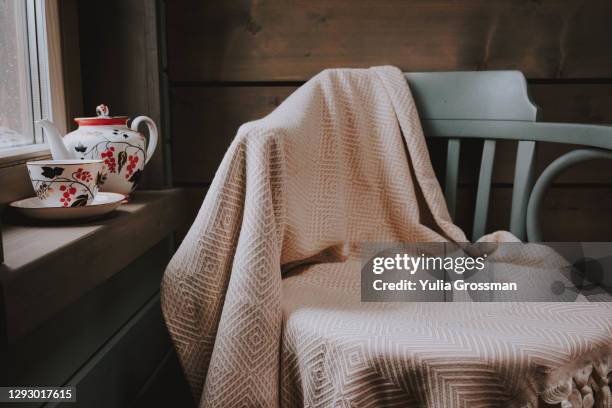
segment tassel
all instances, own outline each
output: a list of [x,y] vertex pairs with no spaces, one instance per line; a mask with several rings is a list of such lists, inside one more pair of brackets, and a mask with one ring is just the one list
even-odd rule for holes
[[[577,389],[574,389],[570,395],[568,399],[568,403],[569,401],[571,407],[574,408],[587,408],[583,403],[583,399],[580,393]],[[587,407],[590,408],[592,407]]]
[[543,392],[541,396],[542,400],[548,404],[554,404],[561,403],[562,408],[571,408],[571,404],[568,399],[573,389],[572,379],[571,377],[566,379],[558,381],[556,384],[549,387]]
[[612,399],[608,376],[609,372],[609,367],[608,362],[606,358],[602,358],[594,364],[594,369],[595,375],[593,376],[598,388],[599,388],[597,395],[597,408],[612,408]]
[[593,371],[593,367],[592,364],[588,364],[577,370],[574,375],[574,379],[582,397],[580,398],[581,402],[581,406],[585,408],[592,408],[595,402],[592,388],[588,384],[590,378]]

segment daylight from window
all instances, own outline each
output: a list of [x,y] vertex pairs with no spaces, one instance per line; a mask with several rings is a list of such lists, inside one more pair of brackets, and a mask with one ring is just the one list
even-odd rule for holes
[[34,120],[41,118],[41,89],[40,78],[42,72],[37,48],[36,19],[37,12],[33,2],[17,0],[0,0],[0,149],[22,146],[36,143],[41,141],[34,126]]

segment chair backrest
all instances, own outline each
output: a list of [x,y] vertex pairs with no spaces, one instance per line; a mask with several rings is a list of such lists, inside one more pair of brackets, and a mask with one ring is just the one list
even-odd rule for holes
[[[484,139],[483,143],[474,216],[472,239],[476,240],[486,233],[486,229],[496,144],[497,139],[518,141],[513,183],[512,201],[509,230],[521,240],[542,241],[539,218],[540,208],[544,192],[558,174],[570,166],[583,161],[598,158],[612,158],[612,127],[605,126],[536,122],[539,116],[539,109],[529,98],[526,80],[520,71],[480,71],[476,72],[438,72],[405,74],[416,102],[426,137],[439,137],[448,139],[444,191],[450,213],[454,217],[456,209],[461,140],[467,138]],[[547,167],[536,182],[535,177],[535,155],[537,142],[569,143],[598,149],[584,149],[561,156]]]

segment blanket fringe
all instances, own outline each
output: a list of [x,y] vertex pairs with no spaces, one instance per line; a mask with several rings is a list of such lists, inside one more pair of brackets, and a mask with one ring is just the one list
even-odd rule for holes
[[548,404],[558,405],[563,408],[612,408],[612,397],[610,387],[610,381],[612,374],[612,346],[604,350],[595,351],[558,371],[552,377],[556,379],[548,383],[545,389],[541,394],[541,399]]

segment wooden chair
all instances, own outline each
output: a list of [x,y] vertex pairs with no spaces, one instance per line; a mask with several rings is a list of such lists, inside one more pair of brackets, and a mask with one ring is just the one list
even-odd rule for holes
[[[529,98],[525,77],[518,71],[481,71],[477,72],[446,72],[406,73],[405,75],[413,93],[426,137],[443,138],[448,139],[447,146],[444,191],[450,213],[454,219],[456,209],[460,151],[462,139],[472,138],[484,140],[481,159],[473,224],[472,240],[476,240],[485,234],[491,189],[491,183],[497,140],[518,140],[517,154],[515,165],[509,230],[520,239],[535,242],[542,241],[540,218],[542,201],[547,189],[561,172],[575,164],[594,159],[612,159],[612,126],[537,122],[540,110]],[[564,143],[580,146],[575,150],[563,154],[546,167],[535,181],[535,148],[538,142]]]

